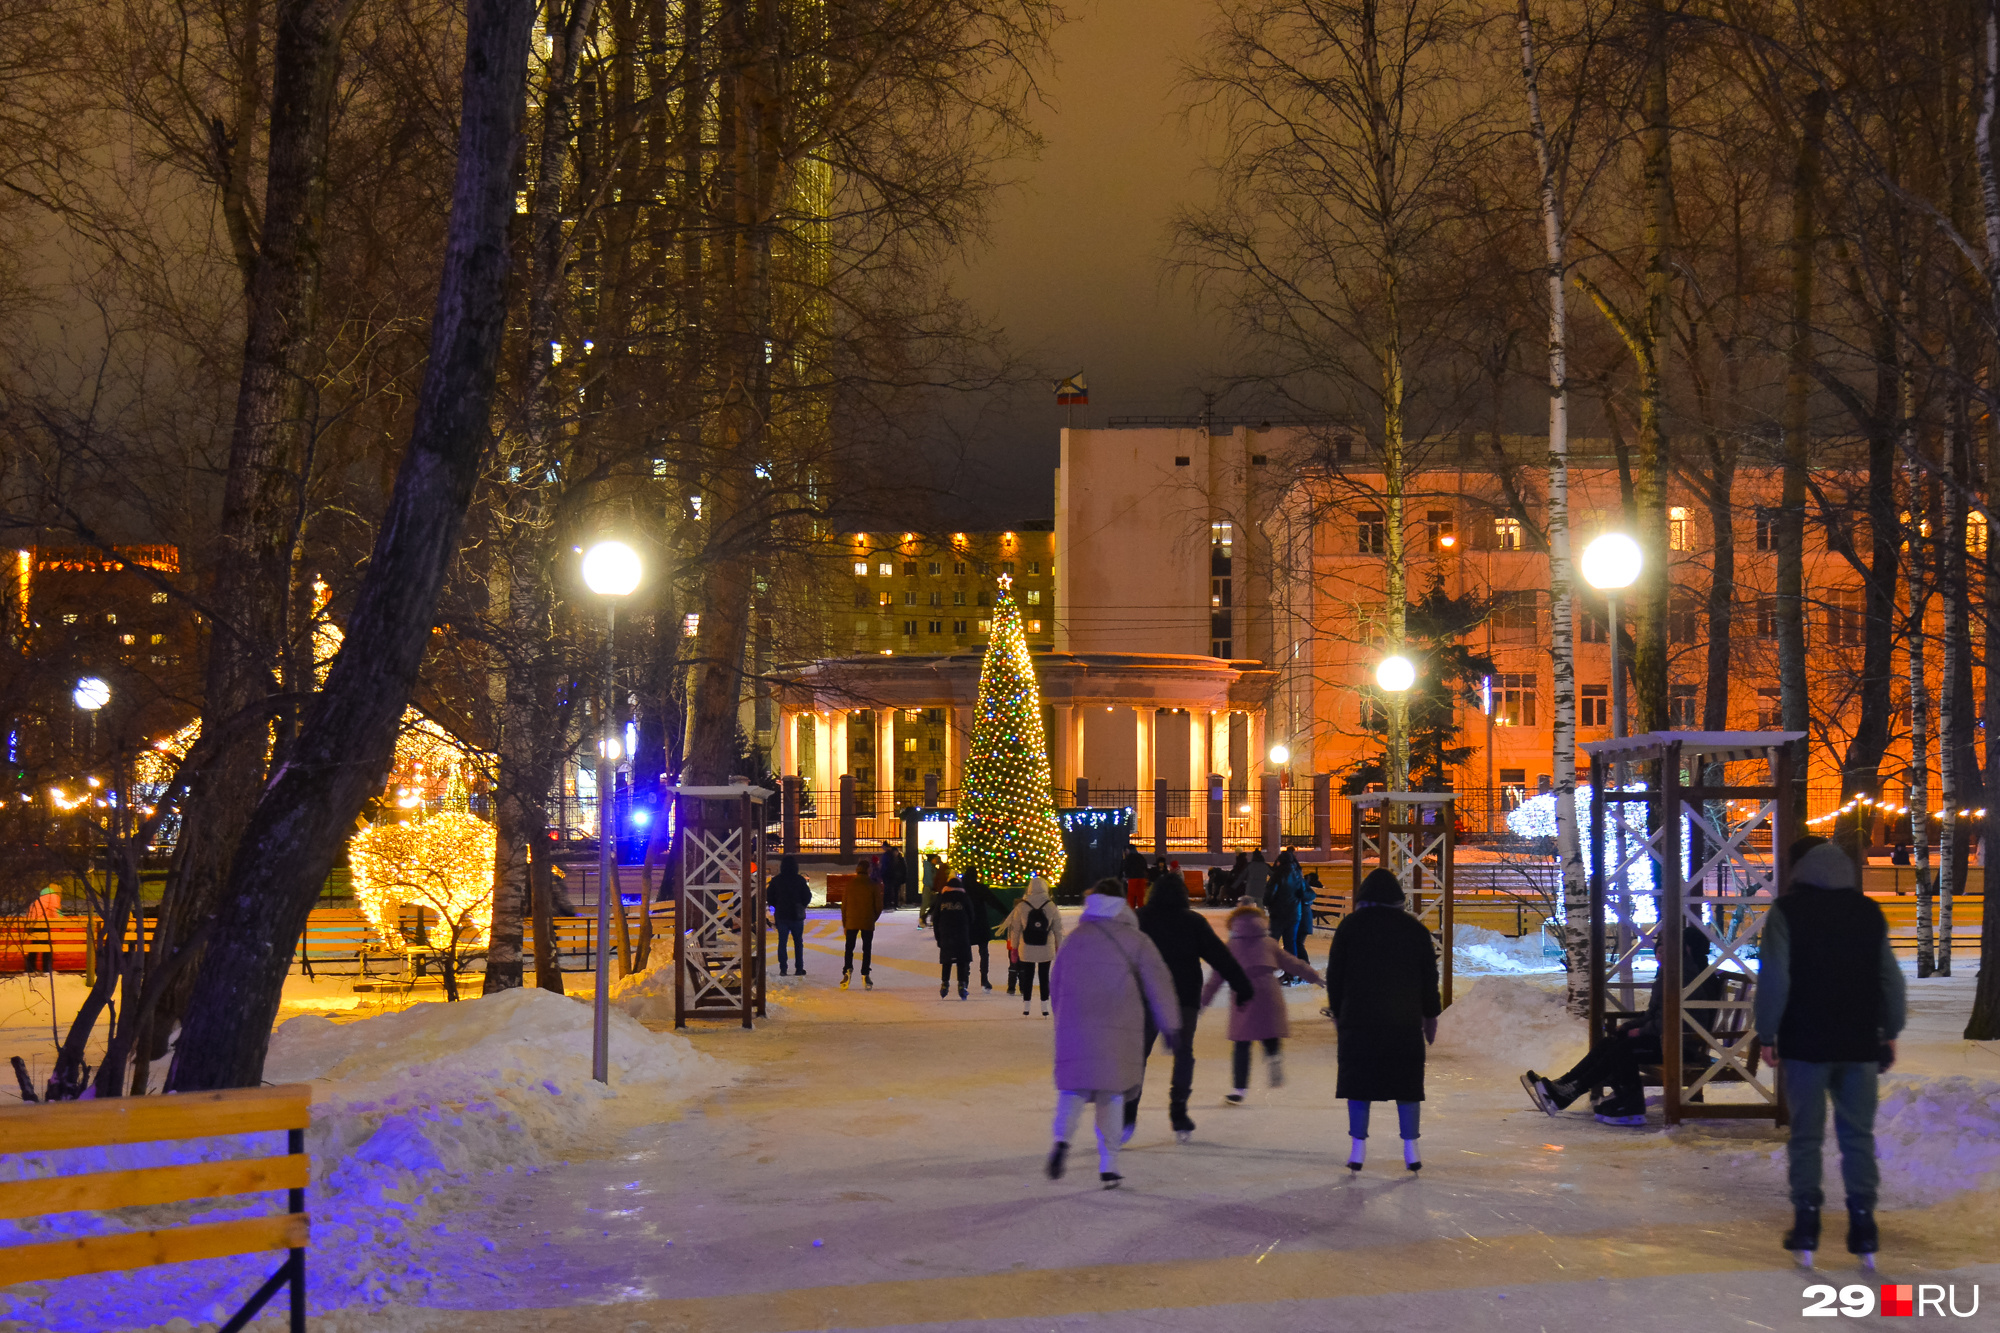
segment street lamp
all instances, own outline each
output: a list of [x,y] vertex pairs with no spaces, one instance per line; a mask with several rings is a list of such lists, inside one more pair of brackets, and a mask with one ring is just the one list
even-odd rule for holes
[[1409,659],[1400,655],[1393,655],[1381,660],[1376,669],[1376,683],[1389,697],[1389,720],[1387,789],[1393,792],[1406,790],[1408,785],[1408,765],[1404,693],[1415,683],[1416,669]]
[[1281,767],[1289,762],[1291,755],[1288,747],[1281,743],[1271,745],[1269,752],[1269,760],[1273,766]]
[[610,895],[615,877],[615,820],[611,795],[615,787],[615,763],[620,749],[612,717],[615,697],[614,664],[616,610],[620,602],[637,588],[642,573],[638,554],[621,541],[602,541],[589,548],[582,560],[582,578],[589,591],[604,599],[608,616],[600,720],[601,733],[597,771],[598,832],[600,848],[593,1026],[593,1079],[608,1084],[608,1032]]
[[1613,702],[1613,739],[1625,738],[1627,724],[1626,685],[1620,662],[1617,594],[1635,584],[1643,568],[1644,556],[1639,544],[1625,533],[1605,533],[1593,540],[1582,553],[1580,564],[1584,579],[1592,588],[1605,593],[1607,598]]

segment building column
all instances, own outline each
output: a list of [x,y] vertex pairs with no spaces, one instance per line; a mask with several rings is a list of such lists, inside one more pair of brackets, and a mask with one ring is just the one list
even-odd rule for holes
[[1233,711],[1226,708],[1212,714],[1209,727],[1210,772],[1223,777],[1225,786],[1229,785],[1234,776],[1230,767],[1231,744],[1231,729],[1235,724]]
[[778,775],[782,778],[796,775],[798,757],[797,735],[798,713],[789,707],[780,707],[777,730],[778,760]]
[[1085,726],[1086,708],[1080,705],[1072,708],[1070,753],[1071,761],[1070,785],[1073,789],[1077,782],[1088,778],[1085,742]]
[[1052,707],[1051,765],[1053,786],[1060,791],[1070,790],[1075,775],[1073,751],[1075,706],[1071,704],[1059,704]]
[[1262,707],[1249,714],[1249,742],[1246,757],[1247,774],[1253,779],[1263,776],[1266,761],[1267,739],[1266,713]]
[[894,724],[896,709],[878,706],[874,711],[875,749],[877,753],[875,789],[876,795],[875,816],[879,820],[893,816],[895,811],[895,785],[900,755],[895,747]]
[[1203,799],[1211,767],[1211,743],[1209,735],[1212,713],[1208,708],[1191,708],[1187,710],[1189,734],[1187,786],[1190,793],[1190,810]]
[[849,726],[849,714],[845,708],[836,708],[830,716],[830,731],[827,775],[830,787],[837,784],[839,778],[851,774],[851,759],[848,730]]
[[1135,785],[1139,792],[1146,793],[1152,791],[1156,777],[1157,743],[1157,709],[1151,704],[1133,705],[1135,728]]
[[834,780],[834,773],[830,764],[831,742],[831,729],[827,719],[821,711],[816,709],[805,715],[806,722],[811,726],[813,734],[813,753],[808,785],[812,792],[823,794],[816,799],[824,803],[823,793],[830,791]]

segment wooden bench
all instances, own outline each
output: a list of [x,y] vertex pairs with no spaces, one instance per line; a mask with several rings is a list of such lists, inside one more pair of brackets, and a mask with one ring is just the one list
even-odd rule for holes
[[287,1152],[282,1155],[0,1182],[0,1219],[16,1219],[287,1190],[288,1211],[254,1217],[0,1247],[0,1286],[243,1254],[288,1250],[287,1258],[222,1328],[222,1333],[238,1333],[282,1287],[290,1286],[290,1329],[305,1333],[305,1258],[310,1230],[303,1197],[310,1173],[303,1137],[310,1120],[311,1086],[290,1085],[252,1089],[0,1107],[0,1145],[11,1155],[277,1131],[287,1133]]

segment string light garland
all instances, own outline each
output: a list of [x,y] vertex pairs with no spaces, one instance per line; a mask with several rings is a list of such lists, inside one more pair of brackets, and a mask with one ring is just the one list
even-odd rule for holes
[[1060,878],[1066,859],[1052,794],[1052,779],[1040,693],[1019,608],[1011,597],[1011,579],[1002,574],[993,612],[991,637],[982,663],[970,750],[965,766],[964,791],[951,832],[951,864],[973,866],[982,882],[998,885],[1024,885],[1031,875],[1053,883]]
[[417,821],[372,825],[349,841],[352,890],[359,908],[391,948],[407,948],[398,909],[405,906],[427,908],[456,931],[461,948],[484,948],[490,934],[496,837],[492,826],[463,810],[449,810]]

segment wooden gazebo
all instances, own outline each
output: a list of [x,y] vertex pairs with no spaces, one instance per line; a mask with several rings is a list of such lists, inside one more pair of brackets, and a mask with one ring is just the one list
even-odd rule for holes
[[1396,876],[1404,891],[1406,908],[1429,928],[1439,949],[1440,988],[1443,1005],[1449,1007],[1453,998],[1453,866],[1455,850],[1455,795],[1450,792],[1374,792],[1351,796],[1352,884],[1357,894],[1363,877],[1372,869],[1384,869]]
[[[1644,1015],[1648,987],[1634,976],[1643,952],[1655,951],[1663,997],[1661,1083],[1666,1124],[1691,1117],[1786,1118],[1782,1096],[1768,1066],[1760,1065],[1753,1012],[1757,967],[1746,956],[1760,937],[1769,910],[1789,881],[1787,849],[1798,833],[1782,799],[1793,777],[1789,746],[1802,732],[1654,732],[1582,746],[1591,763],[1590,1032],[1594,1041],[1618,1024]],[[1709,939],[1711,959],[1696,976],[1682,976],[1683,933],[1697,929]],[[1714,1102],[1706,1094],[1720,1084],[1743,1084],[1754,1096],[1748,1101]],[[1735,766],[1740,780],[1710,783],[1711,769]],[[1684,1059],[1682,1033],[1693,1033],[1701,1051],[1695,1060]],[[1720,996],[1697,1000],[1696,991],[1713,978],[1721,978]]]
[[771,790],[739,784],[724,786],[683,786],[667,788],[674,805],[674,831],[679,853],[675,889],[675,1027],[685,1027],[689,1017],[739,1019],[745,1029],[765,1013],[766,933],[765,929],[766,837],[767,813]]

